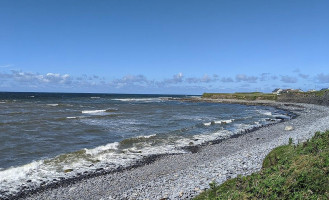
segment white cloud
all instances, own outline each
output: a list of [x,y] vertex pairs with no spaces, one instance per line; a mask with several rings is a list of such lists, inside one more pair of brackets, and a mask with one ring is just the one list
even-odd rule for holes
[[260,76],[260,81],[264,81],[275,80],[277,79],[277,76],[273,75],[272,75],[269,73],[262,73]]
[[288,76],[281,76],[281,81],[285,83],[296,83],[298,80],[296,77]]
[[319,73],[316,77],[316,80],[321,83],[329,83],[329,74],[325,74],[321,73],[320,75]]
[[234,80],[230,77],[223,77],[223,79],[222,77],[220,81],[226,83],[230,82],[234,82]]
[[66,74],[63,75],[54,73],[48,73],[45,75],[40,75],[40,79],[45,82],[48,83],[52,83],[67,84],[71,83],[70,75]]
[[44,83],[63,84],[69,84],[71,81],[70,75],[66,74],[63,75],[55,73],[47,73],[46,75],[42,75],[34,73],[11,70],[12,74],[9,74],[10,77],[19,82],[27,82],[33,84]]
[[113,87],[120,88],[126,86],[138,85],[139,86],[145,86],[145,87],[151,83],[144,75],[127,75],[120,79],[116,79],[111,82],[110,83],[109,85]]
[[174,75],[173,79],[172,79],[174,83],[181,83],[183,80],[183,74],[181,73],[176,74],[178,75]]
[[239,74],[237,75],[236,76],[236,81],[239,82],[243,81],[244,82],[252,83],[256,83],[258,79],[258,77],[254,76],[248,76],[244,74]]
[[179,73],[175,75],[170,79],[166,79],[158,84],[160,84],[160,85],[175,84],[182,83],[184,78],[184,75],[181,73]]
[[293,72],[294,73],[300,77],[301,78],[306,79],[310,76],[309,75],[301,73],[301,70],[300,69],[297,69],[293,70]]
[[47,84],[69,84],[71,83],[71,79],[70,75],[66,74],[63,75],[55,73],[48,73],[44,75],[35,73],[18,71],[17,70],[13,70],[9,73],[0,73],[0,78],[3,79],[7,80],[8,82],[19,83],[23,83],[27,86],[41,86]]
[[307,79],[309,76],[310,75],[299,73],[298,76],[304,79]]
[[218,80],[218,76],[217,75],[213,75],[213,77],[210,76],[206,74],[204,76],[199,78],[193,77],[188,78],[186,79],[187,83],[193,84],[194,83],[207,83],[214,82]]

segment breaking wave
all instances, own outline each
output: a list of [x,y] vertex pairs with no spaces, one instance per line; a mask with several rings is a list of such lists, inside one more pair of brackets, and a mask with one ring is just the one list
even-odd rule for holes
[[170,97],[159,97],[157,98],[127,98],[117,99],[113,99],[111,100],[126,102],[160,102],[164,101]]
[[228,124],[233,122],[234,120],[235,119],[231,119],[229,120],[220,120],[208,122],[203,123],[204,126],[209,126],[217,124]]

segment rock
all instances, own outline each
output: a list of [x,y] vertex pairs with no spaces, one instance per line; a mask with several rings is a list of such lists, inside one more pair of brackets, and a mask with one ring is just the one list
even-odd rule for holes
[[290,131],[294,130],[294,127],[292,126],[286,126],[284,130],[286,131]]
[[65,168],[64,173],[72,172],[74,170],[72,169],[66,169]]

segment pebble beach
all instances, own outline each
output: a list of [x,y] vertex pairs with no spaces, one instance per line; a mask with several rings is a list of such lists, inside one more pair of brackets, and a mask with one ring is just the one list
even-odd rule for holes
[[32,191],[25,192],[13,198],[26,199],[120,199],[190,199],[209,187],[209,183],[214,181],[219,184],[238,175],[247,175],[260,170],[265,156],[274,148],[281,145],[288,144],[289,138],[292,138],[295,144],[305,141],[313,136],[316,131],[324,131],[329,129],[329,107],[310,104],[287,103],[267,101],[254,101],[250,102],[246,101],[228,100],[194,99],[196,101],[205,101],[217,103],[234,103],[271,106],[290,111],[298,116],[290,120],[275,124],[269,125],[242,135],[218,142],[212,143],[198,147],[197,150],[185,154],[169,155],[161,156],[153,159],[149,162],[141,163],[138,166],[121,170],[83,178],[73,181],[64,181],[52,186],[39,189]]

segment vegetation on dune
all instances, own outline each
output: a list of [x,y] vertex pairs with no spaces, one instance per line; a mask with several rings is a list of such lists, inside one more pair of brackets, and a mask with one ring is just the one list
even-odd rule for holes
[[256,92],[252,92],[250,93],[205,93],[201,96],[204,98],[225,99],[231,99],[248,100],[275,100],[277,99],[277,95],[276,94],[266,93]]
[[300,92],[300,94],[308,95],[321,97],[325,95],[329,92],[329,90],[319,90],[321,91],[316,91],[304,92]]
[[323,102],[329,101],[328,99],[329,95],[329,90],[321,90],[319,91],[311,91],[305,92],[293,91],[285,92],[279,95],[270,93],[253,92],[245,93],[205,93],[201,96],[204,98],[219,99],[228,99],[249,100],[272,100],[285,101],[289,100],[294,99],[293,101],[297,102],[312,103],[319,104],[323,104]]
[[281,146],[276,148],[270,152],[264,160],[261,171],[245,177],[239,176],[238,177],[227,181],[221,185],[214,183],[210,184],[210,189],[197,196],[194,200],[215,199],[329,199],[329,130],[324,133],[317,132],[311,140],[296,146],[292,144],[292,140],[289,140],[289,145]]

